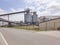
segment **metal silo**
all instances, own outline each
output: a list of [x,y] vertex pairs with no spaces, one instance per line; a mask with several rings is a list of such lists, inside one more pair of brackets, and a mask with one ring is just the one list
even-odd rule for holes
[[25,13],[24,16],[24,20],[26,24],[31,24],[32,22],[32,16],[30,12],[31,11],[29,11]]
[[36,13],[37,12],[33,12],[32,18],[32,22],[33,24],[37,24],[38,22],[38,17]]

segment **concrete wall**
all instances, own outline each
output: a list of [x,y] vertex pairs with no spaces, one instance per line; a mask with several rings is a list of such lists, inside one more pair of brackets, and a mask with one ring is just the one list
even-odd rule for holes
[[60,27],[60,19],[56,19],[52,20],[45,22],[39,24],[40,29],[43,30],[57,30],[58,27]]

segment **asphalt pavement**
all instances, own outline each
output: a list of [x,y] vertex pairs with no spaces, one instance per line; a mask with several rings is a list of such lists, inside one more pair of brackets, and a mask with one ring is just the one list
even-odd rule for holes
[[60,38],[54,37],[55,36],[50,36],[38,33],[34,31],[28,31],[19,29],[9,28],[0,28],[0,32],[2,33],[8,44],[9,45],[60,45]]
[[0,45],[8,45],[4,37],[0,31]]

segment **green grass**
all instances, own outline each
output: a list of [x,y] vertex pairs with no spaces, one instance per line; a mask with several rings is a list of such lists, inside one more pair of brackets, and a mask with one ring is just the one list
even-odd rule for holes
[[38,28],[39,27],[31,26],[16,26],[16,28],[24,29],[29,30],[37,30]]
[[41,28],[38,28],[40,27],[33,25],[29,25],[31,26],[14,26],[10,27],[6,26],[2,26],[2,27],[9,28],[13,28],[20,29],[29,30],[40,31],[44,31],[39,29]]

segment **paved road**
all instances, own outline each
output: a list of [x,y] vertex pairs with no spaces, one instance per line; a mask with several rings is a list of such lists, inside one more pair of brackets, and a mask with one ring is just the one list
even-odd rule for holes
[[49,36],[38,33],[30,31],[18,30],[19,29],[6,28],[0,28],[0,31],[4,36],[6,40],[9,45],[60,45],[60,38],[52,37],[54,36]]
[[38,33],[50,36],[59,37],[60,39],[60,31],[41,31],[43,32],[38,32]]
[[0,31],[0,45],[6,45],[5,39],[4,38],[2,34],[1,33]]

